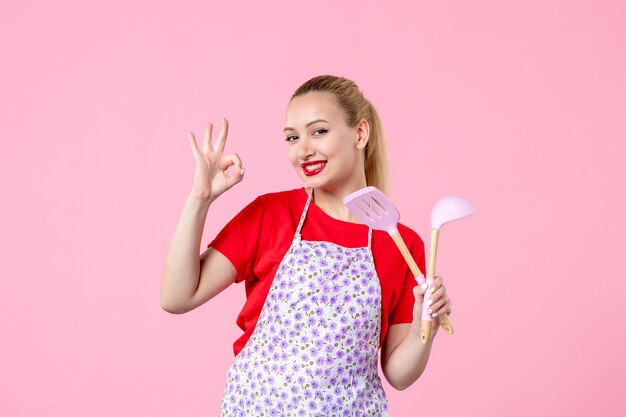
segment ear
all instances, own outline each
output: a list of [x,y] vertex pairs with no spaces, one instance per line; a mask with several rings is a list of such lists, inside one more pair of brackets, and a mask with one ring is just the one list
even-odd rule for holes
[[366,119],[362,119],[355,125],[355,130],[357,135],[355,144],[357,149],[364,149],[367,144],[369,138],[369,134],[370,128],[368,121]]

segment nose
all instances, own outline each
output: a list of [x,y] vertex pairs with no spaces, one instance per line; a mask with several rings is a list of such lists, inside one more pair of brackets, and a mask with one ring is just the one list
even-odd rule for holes
[[297,145],[298,147],[297,154],[299,159],[301,160],[305,160],[312,156],[315,152],[311,145],[310,139],[306,138],[302,138],[298,141]]

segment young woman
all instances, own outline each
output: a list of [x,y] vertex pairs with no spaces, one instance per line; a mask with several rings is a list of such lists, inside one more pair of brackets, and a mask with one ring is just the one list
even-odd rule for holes
[[[261,195],[241,211],[221,231],[202,254],[198,256],[202,233],[209,207],[223,193],[242,180],[245,171],[237,154],[223,155],[229,125],[224,119],[217,140],[213,144],[211,123],[206,128],[202,150],[198,148],[191,132],[188,139],[197,164],[193,184],[171,243],[164,270],[161,292],[161,306],[171,313],[183,313],[202,305],[234,282],[245,281],[247,300],[236,322],[245,333],[234,344],[235,359],[228,372],[221,407],[221,416],[387,416],[387,399],[377,371],[378,351],[381,347],[381,368],[390,385],[402,391],[420,377],[427,363],[438,324],[436,318],[430,343],[423,345],[420,339],[420,321],[424,288],[419,287],[390,237],[385,232],[373,231],[358,221],[343,204],[343,197],[370,184],[386,191],[386,165],[381,124],[376,111],[354,83],[346,78],[325,75],[311,79],[298,88],[288,104],[284,131],[289,160],[304,184],[303,188]],[[431,294],[433,316],[451,312],[451,304],[440,277],[436,278]],[[425,271],[423,242],[415,232],[400,223],[399,230],[421,269]],[[234,175],[226,174],[230,166],[234,166]]]

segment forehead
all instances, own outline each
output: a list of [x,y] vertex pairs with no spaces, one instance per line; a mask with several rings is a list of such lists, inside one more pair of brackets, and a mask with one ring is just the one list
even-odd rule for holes
[[285,122],[286,126],[298,128],[301,125],[305,125],[310,121],[318,119],[323,119],[333,123],[344,121],[344,115],[335,97],[332,93],[322,92],[311,92],[304,95],[294,97],[288,104],[286,113]]

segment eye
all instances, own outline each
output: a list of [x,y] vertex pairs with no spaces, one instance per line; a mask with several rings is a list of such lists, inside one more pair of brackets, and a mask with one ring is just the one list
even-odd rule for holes
[[317,130],[313,131],[313,135],[318,136],[325,134],[329,130],[321,128],[319,129],[315,129]]
[[295,135],[291,135],[289,136],[286,137],[288,138],[284,139],[288,142],[292,142],[298,138],[299,137]]

